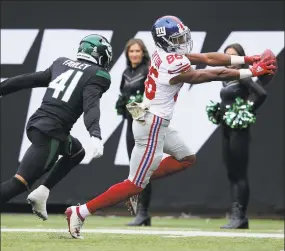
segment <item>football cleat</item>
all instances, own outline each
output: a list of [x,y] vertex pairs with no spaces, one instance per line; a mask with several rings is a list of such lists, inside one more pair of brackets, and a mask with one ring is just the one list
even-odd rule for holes
[[66,218],[68,224],[69,232],[72,237],[76,239],[82,239],[84,238],[80,235],[80,231],[84,223],[84,219],[85,220],[79,213],[79,206],[72,206],[68,208],[67,208],[65,212]]
[[46,205],[49,194],[49,190],[45,187],[41,185],[42,186],[40,186],[29,194],[27,198],[27,202],[31,205],[33,213],[38,216],[38,217],[44,221],[48,219],[48,213],[47,215]]

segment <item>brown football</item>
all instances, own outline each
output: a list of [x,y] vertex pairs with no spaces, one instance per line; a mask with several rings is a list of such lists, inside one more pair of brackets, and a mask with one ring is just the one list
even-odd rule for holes
[[274,54],[270,49],[266,49],[261,55],[261,59],[268,57],[270,57],[272,59],[276,59],[275,55]]
[[274,69],[275,75],[267,74],[263,75],[258,77],[259,81],[264,85],[266,85],[270,83],[271,82],[277,73],[278,67],[276,57],[273,52],[269,49],[266,49],[261,55],[261,59],[263,59],[269,57],[270,59],[274,59],[276,60],[275,64],[276,68],[275,71]]

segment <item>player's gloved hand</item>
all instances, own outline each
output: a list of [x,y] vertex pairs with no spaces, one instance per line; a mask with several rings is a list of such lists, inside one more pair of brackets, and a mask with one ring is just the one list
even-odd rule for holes
[[276,65],[276,60],[273,59],[269,60],[269,58],[265,58],[260,61],[256,63],[254,63],[250,70],[252,72],[253,76],[259,76],[267,74],[271,74],[273,75],[275,74],[274,70],[276,69],[275,63]]
[[91,139],[93,146],[93,158],[98,158],[102,156],[103,154],[104,147],[102,142],[99,138],[92,136]]
[[250,64],[248,65],[252,65],[256,62],[260,61],[261,57],[260,55],[255,55],[253,56],[245,56],[244,59],[245,63]]

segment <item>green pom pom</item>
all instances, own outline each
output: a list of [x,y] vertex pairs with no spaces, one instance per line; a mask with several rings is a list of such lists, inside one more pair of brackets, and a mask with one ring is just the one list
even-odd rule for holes
[[214,124],[219,124],[220,108],[220,103],[216,102],[214,102],[211,100],[209,104],[206,106],[206,110],[208,117],[209,121],[210,121]]
[[117,114],[119,115],[123,115],[124,114],[126,109],[125,107],[127,103],[127,100],[125,96],[121,95],[119,95],[119,97],[116,103],[115,109],[117,110]]
[[136,102],[137,103],[141,103],[143,100],[143,95],[139,92],[141,91],[137,90],[136,95],[134,95],[130,96],[129,101],[128,99],[128,103]]
[[228,126],[232,128],[237,128],[239,129],[246,128],[256,122],[256,116],[252,113],[253,107],[253,102],[247,101],[246,103],[243,99],[239,98],[236,98],[235,103],[232,104],[232,106],[227,105],[226,107],[226,111],[223,117],[223,119]]

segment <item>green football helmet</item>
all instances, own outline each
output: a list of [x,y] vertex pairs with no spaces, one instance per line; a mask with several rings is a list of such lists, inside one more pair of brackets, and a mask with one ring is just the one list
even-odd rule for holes
[[83,38],[80,43],[79,46],[77,54],[77,59],[82,59],[91,62],[108,70],[110,69],[112,58],[112,47],[106,38],[100,35],[96,34],[92,34]]

